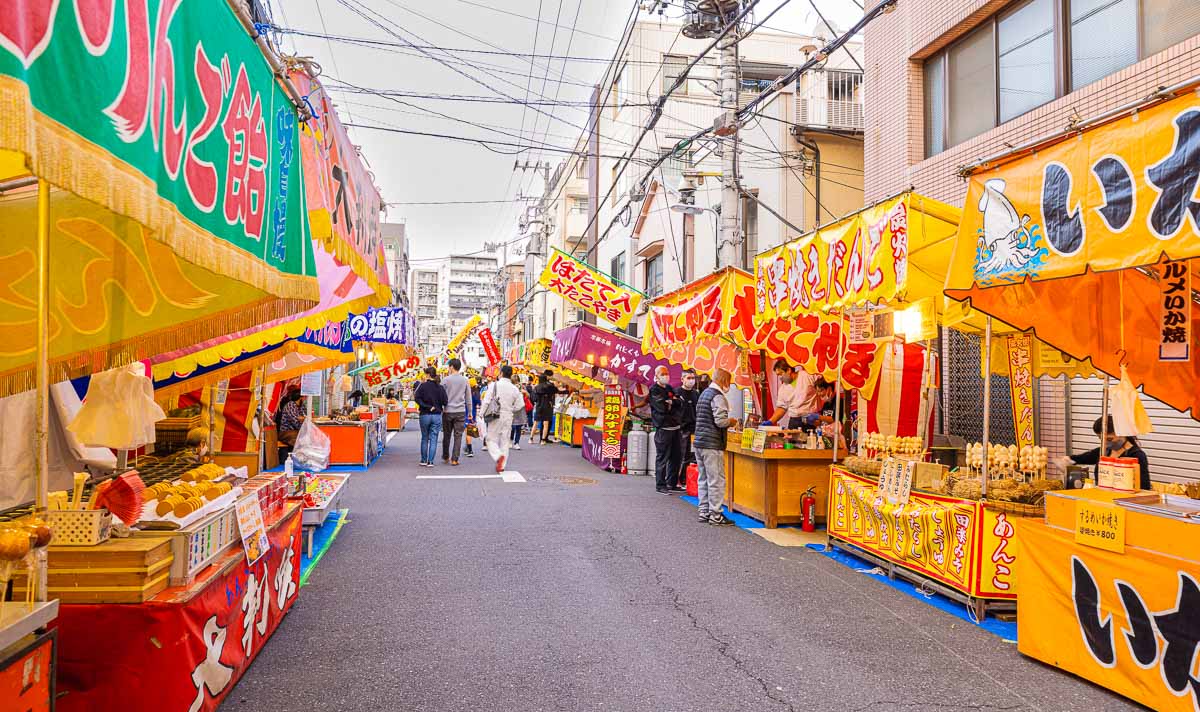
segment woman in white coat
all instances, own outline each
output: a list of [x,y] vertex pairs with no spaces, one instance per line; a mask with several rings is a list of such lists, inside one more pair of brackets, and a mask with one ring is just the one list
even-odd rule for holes
[[525,418],[524,398],[520,390],[511,381],[513,370],[511,366],[506,365],[501,368],[501,377],[487,391],[482,400],[480,408],[484,429],[484,442],[489,453],[496,462],[496,472],[504,472],[511,441],[511,431],[513,420],[519,410],[521,418]]

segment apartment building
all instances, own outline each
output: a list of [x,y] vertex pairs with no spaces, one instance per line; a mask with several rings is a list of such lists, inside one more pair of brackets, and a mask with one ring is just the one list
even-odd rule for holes
[[[638,23],[606,109],[598,114],[599,183],[605,191],[617,181],[608,199],[599,205],[601,227],[616,219],[617,225],[593,250],[599,266],[654,298],[726,265],[718,265],[718,232],[722,185],[720,143],[713,138],[672,151],[680,140],[713,123],[720,111],[717,53],[707,54],[666,102],[663,117],[643,145],[642,158],[653,160],[671,151],[672,155],[643,184],[643,169],[635,163],[619,175],[618,163],[604,154],[621,154],[646,123],[651,109],[644,105],[668,89],[711,40],[683,38],[676,26]],[[760,116],[745,122],[738,131],[738,179],[744,189],[758,199],[742,197],[739,207],[740,242],[734,266],[748,267],[757,253],[862,206],[861,46],[856,42],[829,57],[823,68],[784,88],[776,98],[765,103]],[[832,37],[786,34],[760,29],[740,42],[740,105],[745,105]],[[671,209],[680,202],[681,180],[695,172],[695,205],[704,211],[694,216]],[[762,206],[781,214],[794,229]]]
[[502,308],[498,309],[497,320],[498,327],[494,335],[499,344],[502,354],[506,354],[518,344],[524,332],[524,325],[518,316],[518,302],[525,289],[526,264],[522,262],[512,262],[505,266],[499,275],[498,294]]
[[[920,193],[961,207],[968,187],[956,168],[1031,141],[1059,134],[1074,124],[1146,97],[1157,89],[1200,77],[1200,2],[1192,0],[906,0],[870,23],[864,31],[865,79],[865,197],[869,202],[913,187]],[[1091,424],[1101,411],[1101,384],[1097,379],[1043,380],[1039,388],[1040,439],[1056,453],[1095,447]],[[1200,478],[1200,466],[1184,453],[1200,447],[1200,428],[1189,418],[1146,398],[1146,404],[1159,433],[1142,438],[1155,478]],[[958,413],[980,412],[977,346],[964,337],[947,330],[943,339],[946,417],[955,428]],[[992,412],[993,432],[1003,437],[1012,420],[1002,397]],[[1000,379],[998,392],[1007,393],[1007,380]]]
[[589,184],[590,162],[585,154],[586,140],[581,138],[575,148],[581,153],[557,164],[545,182],[543,196],[539,203],[527,209],[518,226],[522,233],[529,235],[525,248],[524,285],[517,298],[527,295],[518,305],[523,339],[553,338],[554,331],[584,318],[584,314],[562,298],[538,288],[538,281],[547,260],[555,249],[583,258],[586,248],[584,231],[587,226],[593,201]]
[[398,223],[381,223],[381,230],[382,239],[385,256],[385,263],[393,293],[392,305],[411,307],[411,299],[409,293],[409,273],[410,269],[407,230],[405,222]]
[[440,306],[440,272],[436,269],[419,268],[411,270],[409,292],[412,308],[417,321],[421,350],[427,354],[437,353],[444,349],[450,338],[448,320],[442,313]]

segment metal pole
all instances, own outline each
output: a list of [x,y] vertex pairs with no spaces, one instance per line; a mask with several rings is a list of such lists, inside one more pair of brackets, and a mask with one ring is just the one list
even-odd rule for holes
[[928,450],[931,444],[929,436],[930,432],[928,425],[932,401],[929,397],[929,393],[933,370],[932,366],[933,362],[931,348],[932,340],[928,338],[925,342],[925,366],[921,394],[921,405],[918,425],[925,450]]
[[981,497],[986,498],[989,473],[990,425],[991,390],[991,360],[992,338],[992,318],[987,316],[985,326],[985,340],[983,361],[984,381],[983,408],[983,453],[981,487]]
[[[38,221],[37,226],[38,304],[35,376],[36,380],[35,431],[35,511],[38,516],[45,516],[48,505],[49,366],[49,277],[50,187],[47,181],[38,179],[37,208]],[[47,551],[45,547],[34,548],[34,599],[39,602],[47,600]]]
[[[1105,374],[1102,393],[1102,407],[1099,457],[1104,457],[1108,430],[1110,387],[1110,376]],[[1098,485],[1098,466],[1093,472],[1096,484]]]
[[209,397],[208,418],[208,456],[211,461],[215,461],[214,444],[215,418],[215,402],[217,395],[217,385],[208,386]]
[[844,310],[839,310],[839,338],[837,364],[835,375],[835,396],[834,433],[832,453],[832,462],[836,463],[838,459],[839,447],[839,438],[843,432],[841,421],[842,382],[841,373],[843,364],[845,335],[844,328]]
[[[740,201],[736,171],[737,133],[735,129],[730,135],[722,137],[722,181],[721,214],[717,261],[717,267],[740,266],[741,241],[738,221]],[[727,126],[735,126],[739,88],[738,49],[739,29],[735,28],[722,39],[720,54],[720,107],[725,118]]]

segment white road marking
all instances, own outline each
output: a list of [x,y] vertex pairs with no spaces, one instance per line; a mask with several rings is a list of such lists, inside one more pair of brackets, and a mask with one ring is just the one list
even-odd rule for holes
[[388,432],[385,441],[385,446],[390,443],[393,437],[394,437],[399,433],[396,431]]
[[517,471],[504,471],[501,476],[504,482],[509,483],[521,483],[526,482],[525,478]]
[[424,475],[416,476],[416,479],[501,479],[501,475],[497,474],[492,475]]

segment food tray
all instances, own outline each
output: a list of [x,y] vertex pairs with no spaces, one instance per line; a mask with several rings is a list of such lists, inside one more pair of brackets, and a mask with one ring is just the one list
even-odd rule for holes
[[240,543],[237,526],[236,508],[231,506],[212,513],[180,529],[168,531],[159,530],[134,532],[136,536],[170,537],[173,559],[170,575],[170,584],[174,586],[189,585],[195,576],[232,547]]
[[335,490],[322,507],[304,507],[301,523],[305,526],[319,526],[323,525],[330,512],[337,510],[342,495],[344,491],[346,482],[349,478],[345,476],[329,475],[322,475],[318,477],[331,481],[339,481]]
[[1117,498],[1113,500],[1115,504],[1129,509],[1141,511],[1153,515],[1181,519],[1192,524],[1200,524],[1200,500],[1195,500],[1185,496],[1159,493]]

